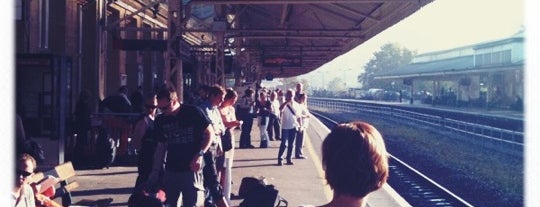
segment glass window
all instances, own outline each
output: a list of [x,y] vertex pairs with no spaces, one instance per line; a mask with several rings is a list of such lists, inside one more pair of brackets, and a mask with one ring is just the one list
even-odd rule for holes
[[475,66],[478,67],[483,65],[483,56],[481,55],[475,55]]
[[511,61],[511,50],[504,50],[506,51],[502,51],[501,54],[501,63],[510,63]]

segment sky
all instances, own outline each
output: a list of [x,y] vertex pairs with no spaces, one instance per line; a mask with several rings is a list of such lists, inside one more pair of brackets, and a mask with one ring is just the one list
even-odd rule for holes
[[435,51],[449,49],[508,37],[518,32],[524,26],[524,2],[520,0],[435,0],[410,16],[382,32],[351,51],[339,57],[308,74],[298,77],[308,79],[317,87],[321,87],[323,80],[325,85],[334,78],[338,77],[345,80],[349,87],[360,87],[355,78],[363,71],[363,66],[373,57],[373,53],[377,51],[386,43],[396,43],[410,50],[416,51],[420,54]]

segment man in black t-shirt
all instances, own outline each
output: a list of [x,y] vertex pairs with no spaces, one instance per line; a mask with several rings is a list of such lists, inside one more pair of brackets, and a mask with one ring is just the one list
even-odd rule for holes
[[194,106],[185,104],[181,104],[174,89],[161,89],[157,94],[157,99],[158,107],[163,113],[157,116],[155,121],[156,139],[158,143],[154,158],[154,167],[149,179],[150,184],[156,184],[159,171],[165,162],[165,171],[163,177],[163,184],[167,197],[166,203],[170,206],[177,206],[178,199],[181,193],[183,206],[204,206],[204,192],[202,168],[203,164],[203,156],[210,146],[211,142],[211,137],[214,133],[209,120],[202,110]]

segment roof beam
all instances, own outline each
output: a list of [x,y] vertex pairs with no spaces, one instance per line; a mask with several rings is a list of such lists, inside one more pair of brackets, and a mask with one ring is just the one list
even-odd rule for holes
[[250,48],[297,48],[301,49],[318,48],[339,48],[343,46],[341,45],[244,45],[246,46],[241,46],[239,47]]
[[319,5],[309,5],[312,7],[322,11],[333,15],[339,18],[349,21],[353,23],[357,23],[357,19],[351,18],[348,16],[344,14],[333,11]]
[[249,34],[251,35],[228,35],[227,38],[236,38],[236,37],[252,39],[281,39],[285,38],[298,39],[329,39],[333,40],[338,39],[362,39],[365,37],[361,35],[356,36],[348,35],[253,35]]
[[[227,29],[225,33],[294,33],[298,34],[307,33],[325,34],[332,33],[340,33],[361,32],[357,29]],[[147,28],[121,27],[117,30],[126,31],[155,31],[160,32],[167,31],[167,28]],[[215,32],[211,29],[184,29],[183,32],[204,33],[210,33]]]
[[[356,29],[228,29],[227,28],[226,33],[232,33],[236,32],[241,33],[310,33],[308,32],[317,33],[339,33],[356,32],[360,32],[360,30]],[[211,29],[185,29],[182,31],[187,32],[197,32],[206,33],[215,32]]]
[[284,27],[284,24],[289,21],[289,18],[291,9],[291,5],[287,4],[283,5],[282,13],[280,23],[280,27]]
[[288,52],[329,52],[342,51],[342,46],[338,45],[334,45],[336,46],[241,46],[238,48],[243,48],[247,50],[248,51],[268,51],[273,52],[271,51]]
[[120,27],[115,29],[122,31],[133,31],[150,32],[165,32],[169,30],[166,28],[148,28],[130,27]]
[[349,13],[353,15],[357,15],[379,22],[381,20],[378,18],[373,17],[373,16],[361,13],[351,9],[351,8],[342,5],[336,4],[330,4],[333,6],[345,12]]
[[[152,7],[157,4],[165,2],[165,0],[161,0],[153,2],[143,6],[137,10],[134,9],[134,8],[127,4],[120,1],[121,2],[116,2],[114,3],[122,7],[131,12],[131,13],[127,15],[122,18],[117,20],[114,22],[107,25],[107,29],[112,29],[120,24],[120,22],[124,21],[133,17],[136,15],[139,15],[143,17],[147,15],[140,15],[142,14],[139,13],[143,12],[143,14],[144,14],[145,10]],[[157,24],[162,27],[166,27],[166,25],[165,25],[160,22],[153,19],[148,18],[144,18],[156,24]]]
[[324,4],[341,3],[345,4],[364,3],[375,3],[398,2],[417,2],[417,0],[194,0],[189,2],[190,5],[203,4],[248,4],[254,5],[257,4]]
[[[342,50],[339,48],[330,48],[322,49],[324,48],[318,49],[300,49],[282,48],[258,48],[264,51],[275,52],[304,52],[308,53],[317,52],[336,52],[336,51],[340,52]],[[250,50],[252,49],[247,49]]]

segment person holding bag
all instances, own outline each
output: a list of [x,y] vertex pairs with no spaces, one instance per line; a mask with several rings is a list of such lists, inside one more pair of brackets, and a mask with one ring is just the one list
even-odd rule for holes
[[223,122],[226,128],[225,134],[222,137],[222,143],[225,154],[224,158],[225,160],[223,164],[219,166],[217,166],[220,177],[221,183],[222,183],[225,195],[224,196],[228,199],[230,198],[231,184],[228,178],[232,178],[232,167],[234,156],[234,148],[235,138],[233,135],[233,130],[237,127],[242,126],[242,121],[237,119],[234,105],[238,98],[238,94],[231,88],[227,88],[224,99],[219,108]]
[[271,112],[269,118],[269,122],[268,127],[267,129],[270,140],[272,141],[281,139],[280,136],[281,125],[280,120],[280,110],[279,112],[280,103],[277,98],[278,98],[277,92],[275,91],[271,91],[269,101],[271,105]]
[[299,97],[298,101],[299,109],[298,113],[300,120],[300,126],[298,132],[297,132],[295,148],[295,158],[298,159],[306,159],[307,157],[305,156],[303,152],[304,142],[304,134],[307,129],[309,125],[309,119],[311,115],[306,104],[306,100],[307,98],[305,94],[301,94],[297,97]]
[[258,114],[260,117],[259,121],[260,135],[261,136],[260,140],[260,148],[267,148],[268,146],[269,136],[267,130],[269,123],[269,119],[271,108],[271,103],[268,101],[266,93],[264,91],[259,94],[259,99],[256,103],[256,107]]
[[283,165],[282,161],[283,159],[282,157],[285,150],[287,147],[287,156],[286,154],[287,165],[292,165],[294,164],[291,159],[295,138],[298,130],[300,126],[300,119],[298,115],[299,109],[298,103],[294,101],[293,102],[294,92],[291,88],[286,93],[285,98],[285,102],[280,106],[280,110],[282,114],[282,120],[281,118],[282,128],[282,133],[281,142],[278,154],[278,166]]

